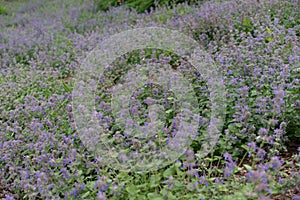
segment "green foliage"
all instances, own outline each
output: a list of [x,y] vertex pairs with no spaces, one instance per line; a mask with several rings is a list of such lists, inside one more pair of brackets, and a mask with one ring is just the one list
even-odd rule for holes
[[0,15],[7,15],[8,13],[4,7],[0,6]]
[[[175,3],[176,4],[186,2],[194,2],[191,0],[158,0],[156,6],[155,0],[123,0],[123,4],[128,7],[130,8],[134,8],[138,13],[142,13],[148,10],[150,10],[151,7],[155,8],[158,5],[170,5]],[[103,11],[107,11],[110,7],[115,6],[119,5],[118,4],[117,0],[94,0],[94,2],[96,6],[96,10],[98,11],[102,10]]]

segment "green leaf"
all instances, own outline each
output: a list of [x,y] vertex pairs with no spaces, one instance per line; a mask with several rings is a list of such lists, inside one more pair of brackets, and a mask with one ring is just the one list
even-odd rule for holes
[[242,23],[244,23],[242,24],[246,27],[251,27],[251,22],[249,18],[247,17],[249,16],[246,16]]
[[167,98],[167,99],[171,101],[175,99],[171,96]]
[[267,27],[266,28],[267,31],[270,35],[274,32],[272,30]]
[[148,187],[150,185],[147,183],[145,183],[143,184],[135,186],[138,188],[144,188],[144,189]]
[[164,200],[164,198],[160,195],[156,193],[148,193],[147,196],[149,199],[154,200]]
[[175,174],[176,171],[175,170],[173,166],[171,167],[170,167],[163,172],[163,176],[166,178],[171,176]]
[[236,129],[234,126],[230,125],[229,124],[228,129],[231,131],[229,132],[234,132]]
[[242,126],[240,123],[236,123],[236,125],[235,126],[239,128],[243,127]]
[[90,189],[91,190],[93,190],[95,185],[96,181],[90,181],[86,183],[86,187]]
[[248,146],[244,144],[240,146],[247,151],[249,150]]
[[249,171],[252,170],[252,167],[246,164],[242,165]]
[[236,173],[242,170],[242,168],[240,167],[236,167],[233,171],[233,173]]
[[251,96],[256,96],[257,95],[257,91],[256,90],[252,90],[251,92]]
[[226,186],[222,185],[220,185],[219,190],[223,192],[227,192],[228,190]]
[[78,170],[77,172],[79,177],[80,176],[84,173],[83,172],[82,170]]
[[211,182],[213,181],[217,178],[214,177],[212,177],[207,180]]
[[181,162],[177,162],[173,165],[177,168],[180,168],[182,164]]
[[150,187],[153,188],[159,186],[159,184],[161,177],[160,177],[157,175],[152,175],[150,178]]
[[166,114],[169,114],[174,111],[171,109],[170,109],[166,111]]
[[128,185],[130,186],[126,187],[126,191],[131,195],[135,195],[135,194],[139,193],[140,190],[134,185]]
[[267,36],[266,41],[271,42],[273,41],[273,38],[269,37],[268,38]]
[[90,191],[88,191],[81,196],[82,199],[86,198],[90,195]]
[[67,84],[63,82],[63,86],[66,91],[70,93],[72,92],[72,90]]

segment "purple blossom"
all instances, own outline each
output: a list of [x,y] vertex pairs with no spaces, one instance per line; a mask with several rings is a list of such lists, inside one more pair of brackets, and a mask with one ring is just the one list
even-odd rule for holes
[[283,161],[280,160],[279,157],[275,156],[273,157],[271,157],[270,163],[270,167],[272,167],[274,169],[279,169],[282,165]]
[[199,184],[208,186],[208,182],[206,180],[206,176],[201,176],[199,179]]
[[232,158],[231,153],[230,155],[227,151],[225,154],[224,152],[224,156],[223,154],[225,160],[228,161],[232,161]]
[[292,196],[292,200],[300,200],[300,195],[296,195],[296,194]]
[[12,196],[8,195],[6,195],[5,200],[14,200],[14,198]]
[[259,192],[266,191],[268,189],[268,185],[264,183],[260,183],[256,185],[254,189],[255,192]]
[[98,191],[97,196],[97,200],[106,200],[106,198],[104,194],[100,191]]
[[250,142],[249,144],[248,142],[248,146],[250,151],[254,151],[255,152],[257,148],[256,143],[254,142]]
[[260,128],[259,131],[259,135],[267,135],[268,134],[268,130],[264,128]]
[[264,149],[258,148],[257,152],[257,156],[261,159],[259,160],[263,160],[266,155],[266,151]]
[[260,170],[252,171],[254,170],[250,171],[247,174],[247,178],[248,182],[253,183],[263,181],[261,182],[266,182],[266,175],[265,171]]

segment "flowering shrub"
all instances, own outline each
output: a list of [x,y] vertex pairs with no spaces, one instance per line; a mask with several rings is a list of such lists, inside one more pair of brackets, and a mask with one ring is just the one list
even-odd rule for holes
[[172,1],[168,0],[161,0],[157,1],[151,0],[142,0],[144,1],[138,0],[104,0],[100,1],[98,0],[94,0],[95,6],[97,11],[105,11],[109,10],[110,6],[116,6],[122,4],[130,8],[132,8],[136,9],[138,13],[142,13],[146,11],[150,11],[151,7],[153,9],[158,6],[169,5],[173,3],[174,4],[176,4],[186,2],[194,2],[190,0],[189,1],[179,0]]
[[[5,9],[10,11],[0,15],[0,166],[0,197],[2,187],[6,199],[162,199],[253,199],[298,198],[300,181],[299,169],[300,107],[299,71],[300,67],[299,46],[299,28],[300,20],[296,1],[277,1],[273,0],[245,1],[231,0],[206,2],[200,5],[177,4],[174,8],[162,7],[150,13],[139,14],[134,10],[129,10],[122,6],[111,9],[107,12],[94,12],[94,2],[86,1],[33,1],[27,2],[17,1],[7,5]],[[150,49],[131,52],[121,57],[108,67],[104,76],[99,78],[98,88],[95,94],[97,113],[100,122],[106,127],[108,134],[119,146],[128,140],[111,113],[111,87],[122,81],[121,77],[132,68],[149,62],[166,63],[186,77],[192,84],[199,103],[200,114],[198,135],[185,153],[173,163],[162,169],[144,174],[127,171],[119,171],[102,163],[101,159],[90,153],[82,143],[76,130],[72,108],[72,94],[74,72],[91,50],[111,35],[133,28],[149,27],[156,26],[178,30],[197,40],[213,57],[227,89],[226,120],[218,142],[211,154],[204,158],[200,158],[200,148],[203,141],[202,135],[210,120],[209,92],[205,78],[193,70],[185,59],[167,51]],[[162,130],[162,142],[166,142],[168,133],[175,133],[178,126],[175,95],[170,91],[163,91],[160,86],[149,85],[135,92],[132,96],[130,116],[141,124],[146,124],[147,107],[155,100],[161,101],[164,106],[166,115],[165,122],[166,129]],[[125,144],[135,150],[139,148],[156,148],[157,141],[140,140]],[[286,145],[292,142],[297,148]],[[286,156],[286,151],[291,151],[296,148]]]

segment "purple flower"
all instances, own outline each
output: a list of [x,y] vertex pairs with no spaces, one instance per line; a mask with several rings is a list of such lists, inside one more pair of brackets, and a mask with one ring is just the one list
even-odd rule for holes
[[257,147],[256,148],[256,143],[254,142],[250,142],[249,144],[248,142],[248,147],[250,151],[256,151]]
[[272,156],[270,163],[270,167],[274,168],[275,169],[279,169],[282,165],[282,161],[278,158],[280,157],[275,156],[273,158]]
[[227,152],[222,156],[224,156],[226,163],[225,161],[225,166],[226,166],[223,170],[223,172],[226,178],[227,177],[231,176],[231,175],[233,171],[236,167],[236,163],[232,160],[232,156]]
[[223,154],[225,160],[227,161],[231,161],[232,159],[231,153],[230,155],[228,152],[227,152]]
[[273,200],[269,197],[265,196],[261,196],[260,195],[259,200]]
[[192,161],[195,157],[195,155],[193,151],[193,150],[188,149],[186,152],[187,158],[188,161]]
[[100,191],[98,191],[97,196],[97,200],[106,200],[106,198],[104,194]]
[[253,183],[263,181],[264,183],[266,179],[266,175],[265,171],[257,170],[256,171],[252,170],[253,171],[249,171],[247,174],[247,178],[248,182]]
[[72,194],[75,199],[77,196],[77,191],[75,187],[71,192],[71,196]]
[[257,155],[260,159],[261,160],[263,160],[266,154],[265,150],[260,148],[258,148]]
[[268,134],[268,130],[264,128],[260,128],[259,131],[259,135],[267,135]]
[[206,180],[206,176],[201,176],[199,179],[199,184],[200,184],[208,186],[208,182]]
[[268,185],[264,183],[260,183],[256,185],[254,189],[255,193],[256,192],[266,191],[268,189]]
[[300,195],[295,194],[295,195],[292,196],[292,200],[300,200]]
[[274,18],[274,25],[277,25],[279,23],[279,19],[278,18]]
[[223,184],[224,182],[225,181],[221,180],[217,177],[216,177],[214,182],[216,183]]

